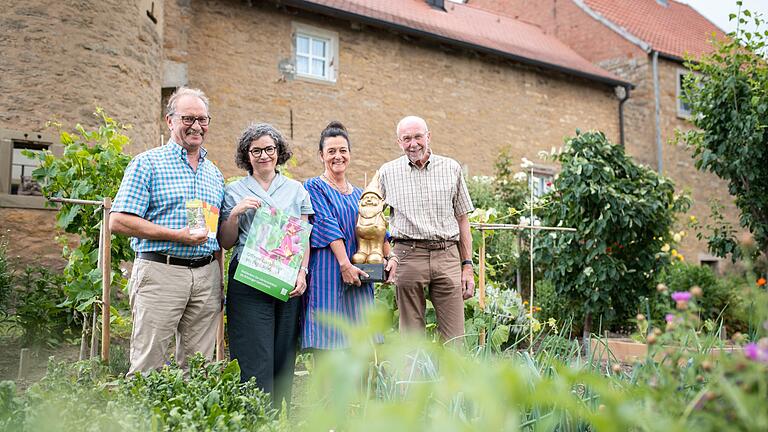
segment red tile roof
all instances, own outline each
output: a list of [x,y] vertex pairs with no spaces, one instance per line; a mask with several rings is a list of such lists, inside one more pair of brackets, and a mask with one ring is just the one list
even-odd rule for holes
[[696,59],[703,54],[711,52],[713,48],[709,42],[714,32],[717,38],[724,38],[724,32],[687,4],[679,3],[673,0],[669,0],[667,6],[663,6],[656,0],[581,0],[581,2],[598,14],[621,27],[631,34],[649,45],[653,49],[670,56],[682,58],[688,53]]
[[464,47],[493,53],[522,62],[614,85],[626,85],[630,84],[611,73],[594,65],[557,39],[546,34],[538,27],[515,19],[461,4],[445,2],[446,11],[435,9],[428,5],[425,0],[282,0],[285,4],[350,19],[356,19],[370,24],[393,28],[406,33],[415,34]]

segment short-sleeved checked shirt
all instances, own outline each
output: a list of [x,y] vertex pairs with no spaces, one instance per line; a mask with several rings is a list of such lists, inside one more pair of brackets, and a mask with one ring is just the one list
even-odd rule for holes
[[474,210],[460,166],[454,159],[431,154],[423,169],[419,169],[404,156],[384,164],[379,171],[381,188],[385,201],[392,209],[390,221],[390,231],[393,238],[402,239],[435,240],[433,241],[450,240],[457,241],[459,237],[459,228],[457,218]]
[[[200,199],[221,209],[224,196],[224,178],[220,171],[206,156],[206,149],[201,149],[197,170],[192,169],[187,160],[187,150],[171,140],[166,145],[152,149],[140,154],[133,159],[126,170],[111,211],[134,214],[155,224],[174,229],[180,229],[187,225],[186,201],[193,199]],[[131,246],[137,252],[157,252],[180,257],[200,257],[209,255],[220,249],[217,240],[209,238],[207,242],[198,246],[187,246],[177,242],[131,238]]]

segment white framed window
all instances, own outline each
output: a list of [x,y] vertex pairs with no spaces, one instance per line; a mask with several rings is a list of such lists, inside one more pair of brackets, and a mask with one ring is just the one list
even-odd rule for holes
[[23,208],[44,208],[45,201],[40,192],[39,185],[32,179],[31,172],[39,166],[39,161],[23,154],[24,150],[36,153],[49,149],[58,154],[62,153],[60,146],[54,144],[53,136],[44,133],[34,132],[24,132],[9,130],[0,130],[0,207]]
[[556,175],[556,171],[553,169],[548,167],[535,165],[532,170],[533,174],[530,178],[530,185],[533,189],[534,197],[539,198],[549,192],[552,188]]
[[683,85],[685,76],[692,74],[692,72],[688,70],[682,69],[677,69],[676,78],[676,94],[677,116],[681,118],[687,119],[691,117],[691,109],[690,105],[684,102],[682,98],[684,92]]
[[302,24],[294,23],[293,28],[293,39],[295,74],[298,77],[331,82],[335,82],[338,63],[338,37],[337,33]]

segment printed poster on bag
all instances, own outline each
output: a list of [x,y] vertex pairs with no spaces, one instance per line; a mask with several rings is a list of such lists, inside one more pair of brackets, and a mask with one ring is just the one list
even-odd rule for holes
[[293,290],[304,255],[309,252],[309,239],[312,226],[299,218],[290,216],[281,210],[263,204],[255,213],[235,274],[234,279],[284,301],[288,300],[288,294]]

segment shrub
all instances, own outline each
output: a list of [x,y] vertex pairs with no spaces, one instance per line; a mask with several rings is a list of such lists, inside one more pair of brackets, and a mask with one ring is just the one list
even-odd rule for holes
[[[123,147],[129,143],[129,138],[123,133],[127,128],[105,114],[100,108],[94,115],[103,123],[96,129],[90,132],[78,123],[73,133],[65,132],[60,125],[56,125],[60,130],[60,140],[64,147],[63,155],[57,156],[48,150],[37,153],[26,152],[25,156],[39,160],[40,166],[31,173],[33,177],[41,186],[41,193],[47,198],[64,198],[101,201],[105,197],[115,197],[125,170],[131,157],[123,152]],[[99,242],[102,214],[98,206],[63,203],[57,213],[57,225],[66,232],[80,236],[79,245],[71,251],[68,246],[63,247],[63,255],[68,261],[64,271],[66,282],[67,304],[83,312],[91,309],[92,305],[101,295],[102,274],[97,267]],[[117,286],[124,286],[126,282],[119,267],[124,262],[133,258],[127,237],[113,235],[111,242],[112,283]]]
[[675,196],[674,183],[647,167],[638,165],[621,148],[609,142],[602,132],[587,132],[568,139],[563,152],[553,156],[563,167],[540,212],[543,223],[549,226],[564,226],[576,228],[576,233],[567,232],[540,234],[536,250],[537,263],[543,270],[545,277],[553,282],[558,297],[570,309],[580,309],[584,315],[584,333],[591,331],[592,321],[621,326],[629,317],[634,315],[638,298],[649,295],[652,291],[655,273],[668,264],[668,257],[660,253],[662,246],[669,242],[670,230],[678,213],[688,210],[689,202],[686,198]]
[[[739,224],[751,232],[760,251],[768,256],[768,181],[768,154],[766,150],[766,126],[768,122],[768,64],[765,60],[768,33],[765,29],[765,17],[743,10],[737,15],[733,14],[731,19],[738,19],[741,25],[726,38],[714,42],[714,52],[685,64],[698,74],[687,76],[683,82],[685,102],[690,104],[692,114],[690,119],[694,127],[678,135],[678,140],[685,142],[691,150],[697,170],[711,172],[727,182],[729,193],[735,197],[735,203],[740,212]],[[736,258],[741,252],[734,237],[735,229],[721,229],[713,232],[707,239],[711,251],[721,257],[731,253]],[[750,20],[754,24],[753,31],[747,24]]]
[[559,321],[570,320],[576,325],[580,327],[583,320],[583,314],[581,310],[569,309],[558,297],[553,283],[549,280],[541,280],[536,283],[534,293],[534,302],[541,307],[540,317],[543,322],[551,318],[553,318]]
[[68,308],[62,306],[66,299],[66,295],[64,291],[65,278],[39,266],[29,266],[17,278],[13,296],[13,312],[12,323],[22,331],[21,340],[22,345],[38,348],[44,345],[51,347],[60,343],[72,335],[75,324],[73,317]]

